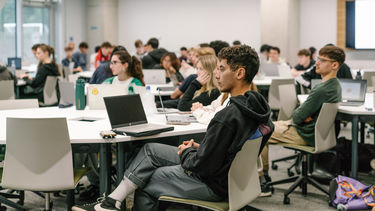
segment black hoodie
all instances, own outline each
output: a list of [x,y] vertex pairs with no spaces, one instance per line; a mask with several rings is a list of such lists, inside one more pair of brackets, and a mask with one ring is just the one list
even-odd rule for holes
[[[142,58],[142,65],[143,69],[160,69],[160,65],[161,59],[164,54],[168,52],[168,51],[163,48],[159,48],[155,49]],[[155,68],[158,66],[159,64],[159,68]]]
[[8,68],[4,66],[0,66],[0,81],[5,80],[14,80],[16,84],[16,80],[17,81],[15,76],[7,69]]
[[[270,115],[271,111],[267,102],[259,93],[253,91],[249,91],[244,94],[231,98],[229,105],[215,115],[208,126],[206,134],[198,149],[190,148],[184,149],[180,156],[182,167],[186,170],[191,172],[205,183],[218,195],[224,198],[228,198],[228,172],[231,164],[237,152],[240,151],[245,142],[256,130],[261,125],[267,125],[273,132],[273,125],[270,119]],[[270,132],[262,141],[262,149],[271,134]]]

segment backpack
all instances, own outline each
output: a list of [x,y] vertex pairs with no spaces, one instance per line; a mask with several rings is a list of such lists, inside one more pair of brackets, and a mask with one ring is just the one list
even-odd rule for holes
[[352,210],[371,209],[375,211],[375,186],[367,186],[352,178],[339,175],[339,176],[332,180],[329,187],[330,199],[329,204],[339,210]]

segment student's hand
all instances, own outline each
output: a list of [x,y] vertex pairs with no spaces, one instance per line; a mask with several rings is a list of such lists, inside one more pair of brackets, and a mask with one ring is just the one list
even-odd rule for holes
[[307,117],[304,122],[307,123],[311,122],[312,120],[313,122],[313,118],[311,117]]
[[203,73],[196,78],[196,79],[202,86],[206,84],[207,84],[208,80],[209,82],[210,76],[207,72],[205,72]]
[[175,74],[176,72],[175,68],[171,65],[168,69],[169,74]]
[[195,139],[192,139],[188,141],[184,141],[183,144],[186,145],[190,143],[194,144],[191,146],[195,149],[198,149],[200,145],[200,144],[197,143],[193,140]]
[[192,104],[191,111],[194,111],[200,108],[203,108],[203,104],[200,103],[200,102],[196,102]]
[[77,72],[82,72],[83,70],[80,66],[76,68],[72,71]]
[[32,79],[28,74],[24,73],[22,74],[18,77],[22,79],[26,78],[32,80]]
[[199,145],[198,146],[193,144],[196,144],[193,139],[192,139],[188,141],[184,141],[183,144],[182,144],[178,147],[179,151],[176,153],[179,155],[181,154],[183,150],[188,148],[192,147],[196,149],[195,147],[197,147],[198,149]]

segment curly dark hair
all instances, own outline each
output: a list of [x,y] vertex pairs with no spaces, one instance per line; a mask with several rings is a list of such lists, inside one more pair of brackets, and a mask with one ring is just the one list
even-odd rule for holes
[[341,48],[334,46],[325,46],[319,50],[319,55],[323,55],[326,56],[331,59],[338,62],[340,66],[344,63],[345,59],[345,53]]
[[219,60],[225,59],[227,62],[231,70],[234,71],[241,67],[242,67],[246,70],[245,81],[250,84],[257,73],[259,69],[259,59],[258,55],[254,49],[249,46],[245,45],[240,45],[242,46],[236,46],[223,48],[220,52],[218,56]]
[[226,48],[224,47],[229,47],[229,44],[227,42],[219,40],[214,40],[216,41],[212,41],[209,43],[209,47],[213,48],[215,52],[216,55],[218,55],[221,49]]

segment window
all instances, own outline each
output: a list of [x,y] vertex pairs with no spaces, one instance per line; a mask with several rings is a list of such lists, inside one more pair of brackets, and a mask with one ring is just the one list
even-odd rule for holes
[[41,43],[50,44],[50,30],[51,32],[50,25],[50,7],[43,7],[23,6],[23,23],[22,27],[23,33],[23,52],[22,56],[24,61],[33,61],[35,60],[31,50],[32,46],[37,43]]
[[7,63],[7,58],[10,57],[15,57],[16,55],[16,0],[8,0],[2,9],[0,9],[0,45],[2,50],[0,52],[0,63],[4,64],[5,66]]

